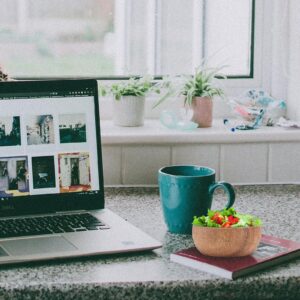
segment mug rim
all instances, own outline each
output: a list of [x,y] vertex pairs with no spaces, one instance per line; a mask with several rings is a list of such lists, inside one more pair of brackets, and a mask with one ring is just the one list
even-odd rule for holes
[[[216,174],[216,171],[213,169],[209,167],[196,165],[171,165],[169,166],[165,166],[159,169],[159,174],[167,175],[169,176],[178,178],[179,177],[191,178],[200,177],[200,178],[204,177],[208,177]],[[202,168],[211,171],[211,174],[203,175],[176,175],[164,172],[164,169],[169,168],[176,168],[180,167],[187,167],[198,168]]]

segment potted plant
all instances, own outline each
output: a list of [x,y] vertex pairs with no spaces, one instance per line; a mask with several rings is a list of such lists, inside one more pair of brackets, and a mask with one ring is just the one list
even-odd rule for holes
[[221,68],[212,68],[198,67],[193,75],[181,75],[174,78],[165,78],[161,84],[161,89],[165,89],[166,93],[160,98],[153,108],[157,106],[169,97],[173,96],[177,97],[182,95],[184,98],[184,107],[190,107],[193,111],[192,121],[198,124],[198,127],[212,127],[212,122],[213,102],[212,100],[214,96],[223,96],[224,94],[223,90],[217,86],[217,80],[216,75],[226,78],[224,77],[226,76],[218,74]]
[[110,94],[114,97],[113,106],[113,121],[115,125],[132,127],[137,126],[141,126],[144,124],[145,104],[145,98],[146,94],[152,91],[158,92],[158,90],[152,82],[153,77],[147,76],[139,78],[132,77],[128,80],[112,84],[108,87],[104,87],[100,88],[100,94],[103,96]]
[[9,79],[8,75],[2,70],[1,65],[0,68],[0,81],[8,81]]

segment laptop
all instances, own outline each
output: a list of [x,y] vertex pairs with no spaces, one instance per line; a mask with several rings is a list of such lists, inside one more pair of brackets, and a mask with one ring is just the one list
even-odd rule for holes
[[155,249],[161,247],[161,243],[152,238],[111,211],[105,208],[99,110],[97,80],[78,80],[24,81],[0,82],[0,264],[5,264],[41,260],[129,252]]

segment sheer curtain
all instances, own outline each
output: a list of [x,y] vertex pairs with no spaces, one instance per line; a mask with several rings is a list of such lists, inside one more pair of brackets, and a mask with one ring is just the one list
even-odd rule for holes
[[300,13],[300,0],[289,0],[289,48],[288,71],[288,86],[287,90],[288,102],[288,116],[290,119],[300,121]]

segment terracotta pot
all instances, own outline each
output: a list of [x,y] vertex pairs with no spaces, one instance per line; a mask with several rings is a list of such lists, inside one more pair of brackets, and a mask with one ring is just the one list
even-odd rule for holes
[[192,234],[193,239],[195,245],[199,252],[205,255],[211,256],[222,257],[235,257],[246,256],[252,254],[256,250],[261,238],[261,227],[250,227],[228,228],[205,227],[197,226],[193,225]]
[[212,126],[212,122],[213,104],[212,98],[208,97],[194,97],[192,103],[193,114],[192,121],[198,124],[198,127],[202,127],[203,128]]

